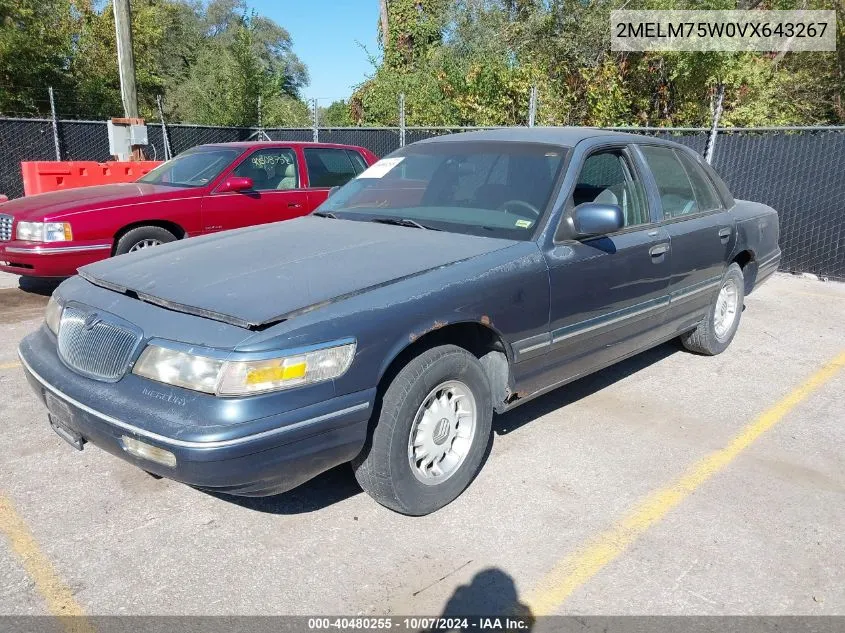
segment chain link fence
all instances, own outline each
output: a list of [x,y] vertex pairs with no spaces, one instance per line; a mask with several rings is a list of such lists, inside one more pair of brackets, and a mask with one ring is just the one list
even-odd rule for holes
[[[713,165],[726,181],[737,198],[760,201],[780,211],[782,270],[811,273],[832,279],[845,280],[845,128],[756,129],[720,129],[713,150]],[[253,140],[319,141],[363,146],[380,157],[401,147],[403,136],[406,144],[441,135],[482,128],[440,127],[416,128],[254,128],[167,124],[167,134],[173,155],[200,144]],[[56,150],[51,119],[0,119],[0,192],[12,198],[24,195],[19,163],[25,160],[56,160]],[[57,122],[60,155],[63,160],[109,160],[106,122],[62,120]],[[704,128],[624,129],[630,132],[639,132],[676,141],[704,155],[708,139],[708,130]],[[156,161],[166,156],[161,124],[149,123],[147,157]]]
[[797,272],[807,272],[837,280],[845,280],[845,128],[837,130],[780,132],[767,130],[720,133],[715,146],[713,165],[737,198],[759,201],[777,209],[780,220],[780,244],[783,254],[781,270]]

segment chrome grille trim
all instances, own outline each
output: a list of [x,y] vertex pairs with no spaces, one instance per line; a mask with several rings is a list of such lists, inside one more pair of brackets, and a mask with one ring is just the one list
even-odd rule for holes
[[90,378],[107,382],[115,382],[124,376],[142,337],[140,331],[113,315],[71,304],[63,308],[58,337],[58,355],[66,365],[75,371]]
[[12,237],[13,216],[6,214],[0,214],[0,241],[10,241]]

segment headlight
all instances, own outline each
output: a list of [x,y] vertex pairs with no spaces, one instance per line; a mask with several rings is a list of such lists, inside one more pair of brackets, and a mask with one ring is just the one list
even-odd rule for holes
[[188,353],[154,345],[147,345],[134,367],[133,373],[160,382],[203,392],[214,393],[223,364],[222,360]]
[[324,348],[297,355],[258,361],[230,361],[225,363],[217,389],[218,395],[242,395],[283,389],[320,382],[339,377],[345,373],[351,364],[355,354],[356,344],[352,343]]
[[285,389],[324,381],[339,377],[347,371],[354,357],[356,344],[352,342],[270,359],[248,361],[224,360],[167,348],[153,344],[147,346],[136,363],[132,373],[167,384],[223,396],[234,396],[255,394]]
[[45,313],[45,320],[48,327],[54,334],[58,335],[59,328],[63,306],[57,299],[55,295],[52,295],[48,302]]
[[42,242],[51,242],[70,241],[73,239],[71,225],[65,222],[27,222],[21,221],[17,223],[16,236],[18,240]]

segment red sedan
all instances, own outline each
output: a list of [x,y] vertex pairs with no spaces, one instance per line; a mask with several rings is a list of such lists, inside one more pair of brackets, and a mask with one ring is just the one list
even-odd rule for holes
[[283,142],[245,142],[197,146],[175,157],[133,183],[94,186],[41,194],[0,204],[0,270],[28,276],[50,277],[74,275],[78,267],[98,260],[184,238],[248,226],[285,220],[308,214],[326,199],[332,187],[343,185],[377,160],[376,156],[362,147],[327,144]]

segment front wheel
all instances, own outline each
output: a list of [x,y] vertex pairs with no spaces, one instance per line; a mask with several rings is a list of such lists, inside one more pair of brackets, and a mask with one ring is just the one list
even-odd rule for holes
[[707,355],[715,355],[724,351],[730,344],[738,328],[743,308],[745,283],[742,270],[738,264],[733,263],[728,268],[723,277],[719,291],[710,307],[704,320],[698,325],[696,329],[682,336],[681,341],[686,348],[692,351]]
[[159,226],[140,226],[126,232],[117,242],[115,249],[115,255],[121,255],[126,253],[133,252],[171,242],[177,239],[175,235],[169,231]]
[[356,478],[363,489],[381,504],[400,513],[417,516],[431,513],[450,503],[466,489],[480,469],[490,444],[492,423],[492,398],[488,379],[477,358],[464,349],[453,345],[444,345],[427,350],[412,360],[397,374],[384,393],[380,414],[367,445],[353,463]]

